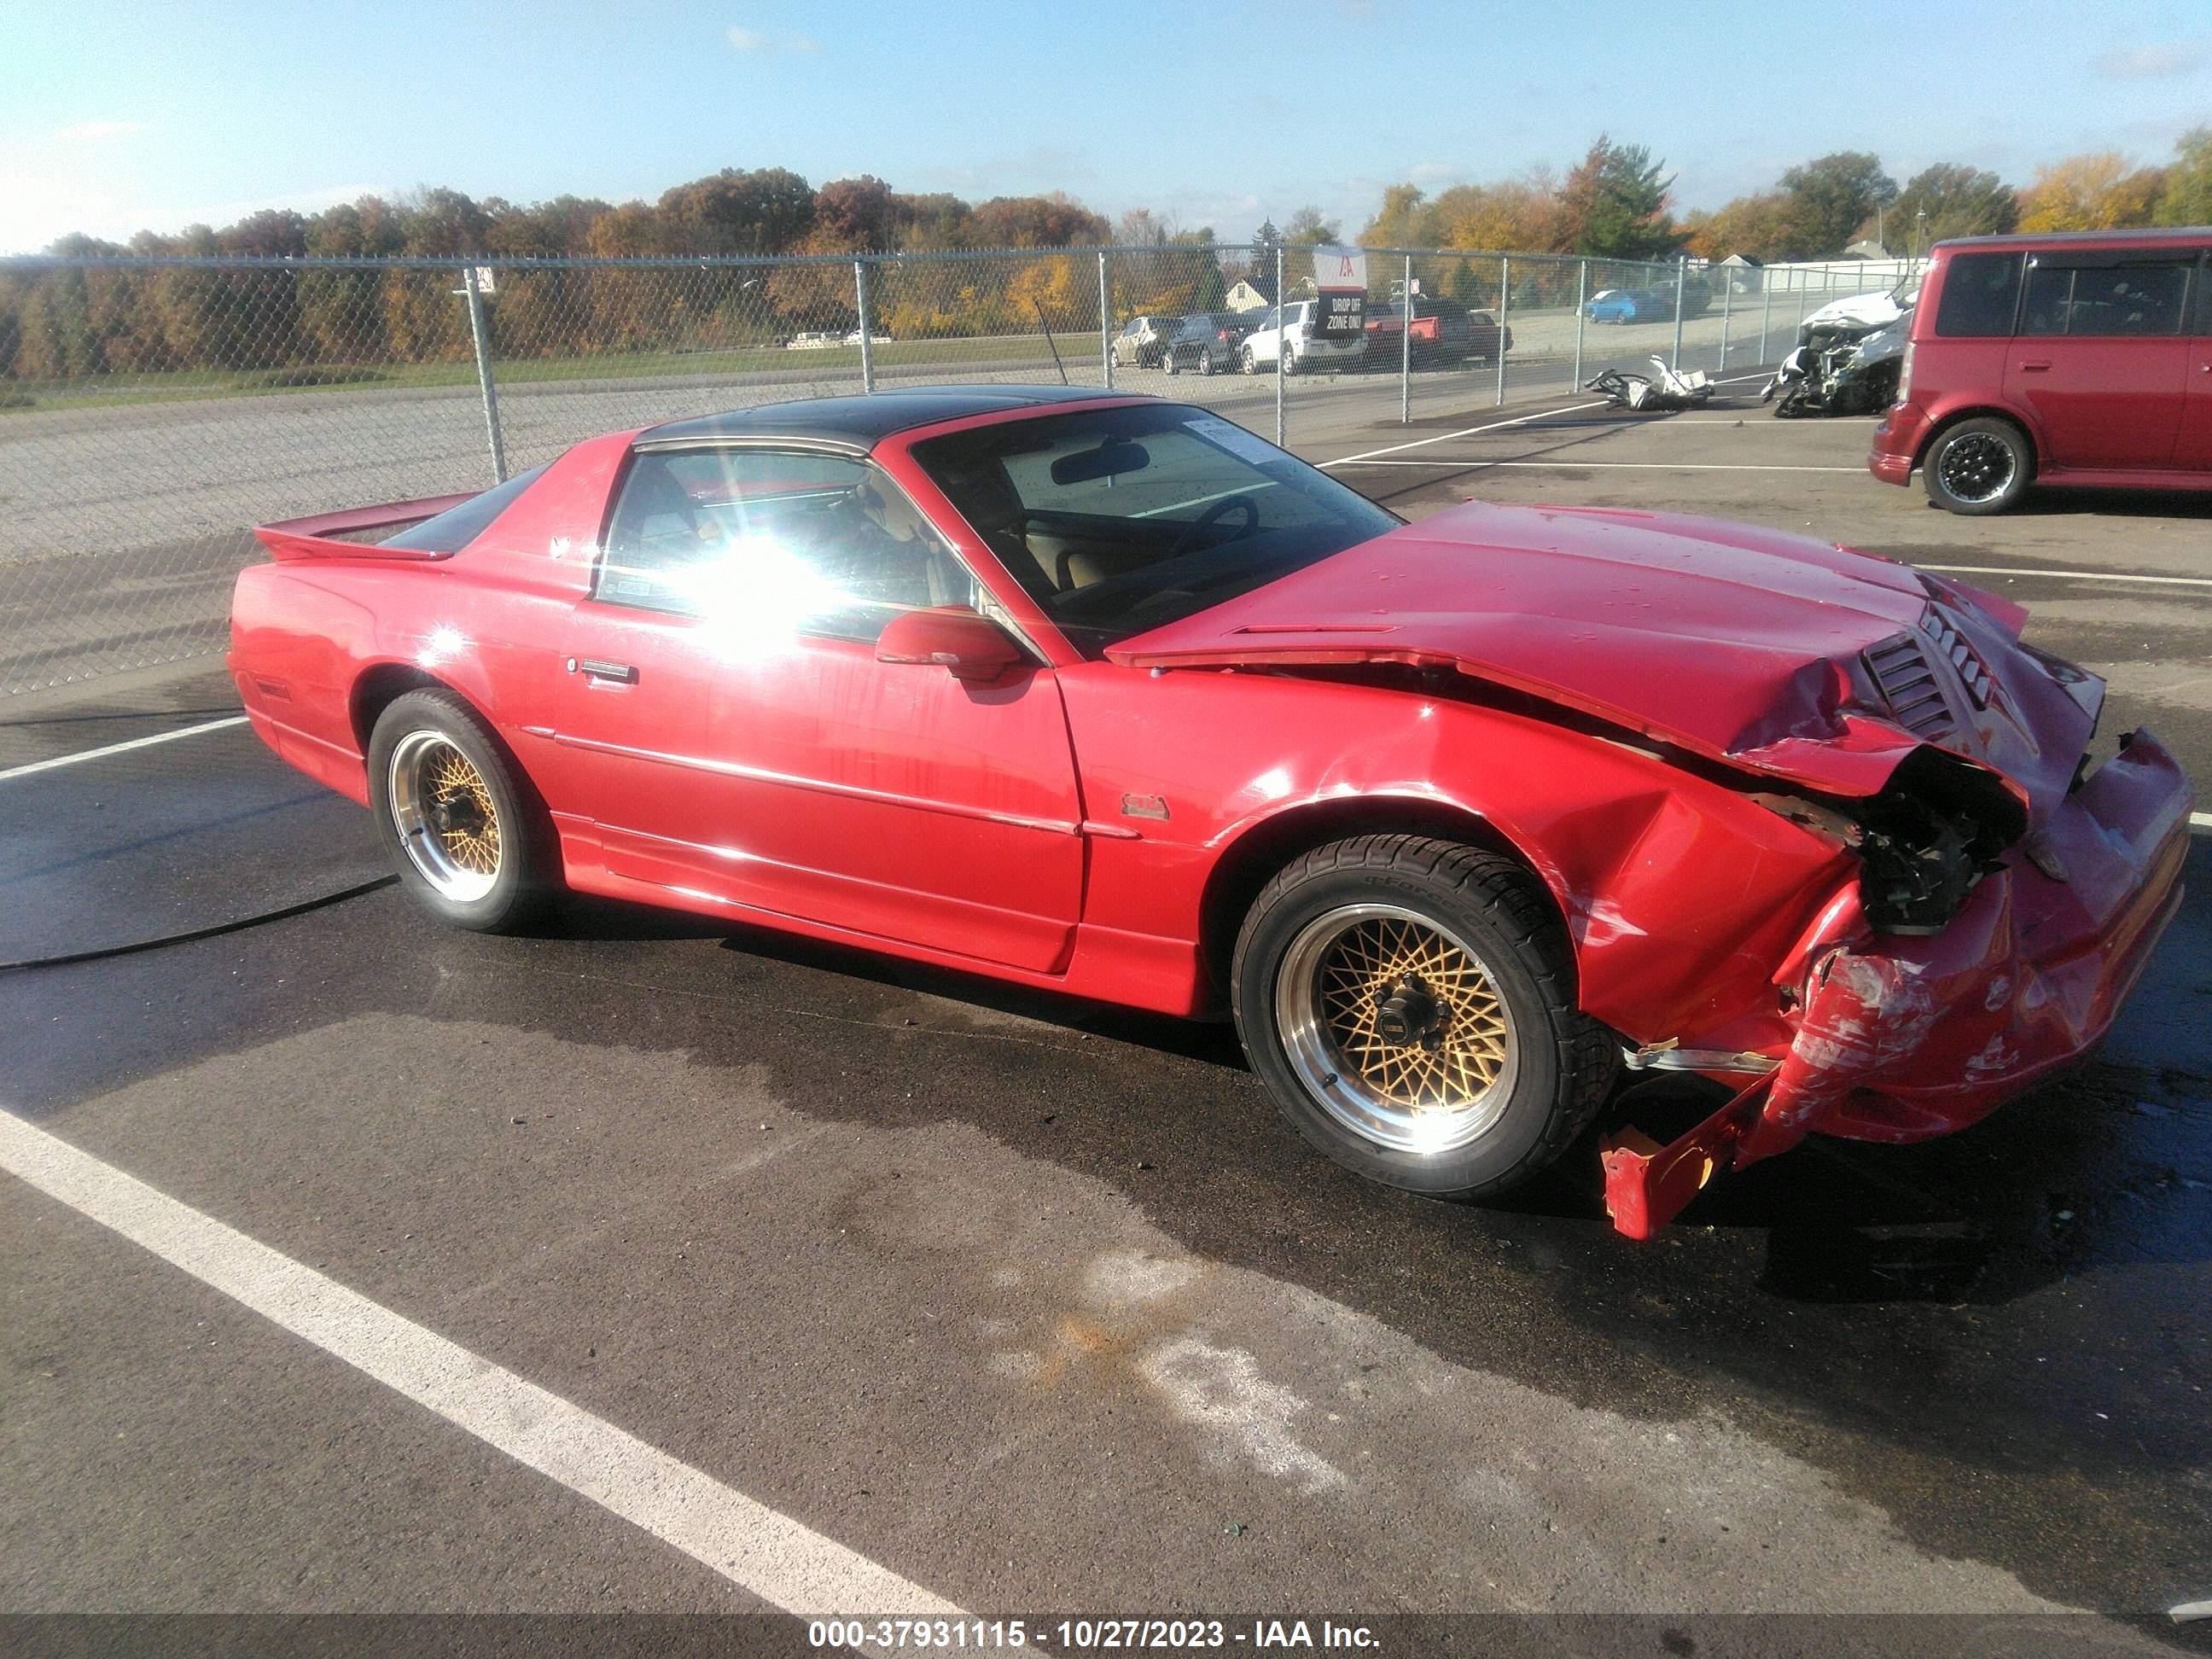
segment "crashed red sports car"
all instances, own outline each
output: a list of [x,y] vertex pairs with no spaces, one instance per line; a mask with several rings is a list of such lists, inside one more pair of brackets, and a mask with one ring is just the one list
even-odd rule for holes
[[986,386],[792,403],[599,437],[490,491],[269,525],[234,592],[233,671],[256,730],[287,762],[374,808],[414,896],[463,927],[506,929],[562,888],[686,908],[1179,1016],[1230,1010],[1255,1069],[1291,1122],[1328,1155],[1378,1181],[1437,1196],[1496,1194],[1555,1160],[1594,1121],[1627,1066],[1700,1073],[1726,1103],[1666,1146],[1620,1128],[1602,1150],[1615,1224],[1646,1237],[1713,1176],[1821,1134],[1901,1144],[1968,1126],[2100,1037],[2179,902],[2191,794],[2172,757],[2141,731],[2093,757],[2102,683],[2020,641],[2017,606],[1876,556],[1742,525],[1626,511],[1469,505],[1411,525],[1218,416],[1174,402],[1065,389]]

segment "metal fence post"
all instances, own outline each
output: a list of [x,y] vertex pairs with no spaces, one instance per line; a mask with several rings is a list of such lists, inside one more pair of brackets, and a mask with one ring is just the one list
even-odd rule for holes
[[476,266],[463,266],[462,275],[485,419],[495,483],[505,482],[507,475],[503,449],[503,440],[490,362],[483,308]]
[[1285,370],[1287,354],[1283,346],[1282,309],[1285,302],[1284,281],[1285,267],[1285,250],[1279,242],[1274,252],[1274,301],[1278,323],[1275,385],[1275,441],[1279,447],[1285,443]]
[[1498,331],[1494,350],[1496,374],[1496,404],[1502,405],[1505,399],[1506,380],[1506,348],[1505,340],[1510,303],[1510,257],[1501,257],[1501,276],[1497,326]]
[[1724,269],[1723,274],[1723,302],[1719,355],[1718,373],[1724,374],[1727,365],[1729,341],[1729,328],[1731,308],[1732,285]]
[[1098,254],[1098,294],[1099,325],[1103,383],[1109,390],[1114,386],[1114,365],[1111,340],[1108,254],[1103,248]]
[[1771,330],[1771,274],[1762,265],[1761,270],[1762,315],[1760,340],[1758,359],[1758,366],[1764,367],[1768,361],[1769,339]]
[[1686,255],[1678,255],[1678,260],[1673,342],[1670,367],[1679,372],[1682,341],[1685,295],[1686,277]]
[[1401,424],[1410,423],[1410,370],[1413,290],[1413,258],[1410,252],[1404,256],[1404,272],[1401,294]]
[[866,266],[864,260],[855,259],[854,264],[861,356],[861,374],[864,393],[872,393],[875,389],[872,350],[872,333]]
[[1578,275],[1573,361],[1571,390],[1581,390],[1583,386],[1582,374],[1583,361],[1583,336],[1588,300],[1588,262],[1587,258],[1578,261]]

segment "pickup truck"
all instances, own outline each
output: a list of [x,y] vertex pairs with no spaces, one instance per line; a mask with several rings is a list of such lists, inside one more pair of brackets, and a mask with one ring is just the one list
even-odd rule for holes
[[[1415,362],[1495,362],[1500,351],[1512,349],[1513,336],[1510,325],[1501,331],[1496,319],[1487,312],[1472,310],[1451,298],[1416,296],[1413,305],[1411,352]],[[1371,303],[1366,315],[1366,357],[1370,366],[1388,368],[1401,356],[1402,301],[1392,300]]]

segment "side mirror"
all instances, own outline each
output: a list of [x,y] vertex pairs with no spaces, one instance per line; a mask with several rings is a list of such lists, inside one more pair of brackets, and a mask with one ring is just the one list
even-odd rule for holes
[[889,664],[937,665],[963,683],[983,684],[997,681],[1024,661],[1020,647],[1001,628],[966,608],[907,611],[894,617],[884,629],[876,644],[876,660]]

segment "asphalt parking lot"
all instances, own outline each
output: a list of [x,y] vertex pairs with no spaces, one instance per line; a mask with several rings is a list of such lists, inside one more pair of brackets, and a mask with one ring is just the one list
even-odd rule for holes
[[[2198,836],[2185,908],[2101,1054],[1969,1133],[1917,1149],[1821,1143],[1729,1180],[1649,1247],[1613,1236],[1581,1159],[1506,1206],[1447,1208],[1370,1188],[1316,1158],[1274,1115],[1224,1028],[1162,1022],[790,939],[598,903],[520,940],[442,932],[391,890],[163,950],[0,975],[0,1161],[51,1180],[0,1179],[1,1608],[20,1612],[738,1612],[921,1593],[974,1614],[1395,1613],[2039,1613],[2083,1608],[2129,1621],[2065,1626],[2069,1644],[2203,1643],[2163,1612],[2212,1589],[2212,835]],[[1785,526],[1947,569],[2030,606],[2029,639],[2111,680],[2102,740],[2142,723],[2212,779],[2212,497],[2051,496],[2000,520],[1957,520],[1865,475],[1869,420],[1777,422],[1740,380],[1703,411],[1632,418],[1573,396],[1317,431],[1301,452],[1409,518],[1469,497],[1691,510]],[[50,956],[205,927],[372,881],[384,868],[365,813],[314,788],[231,725],[61,766],[44,763],[226,719],[235,702],[212,665],[0,702],[0,959]]]

